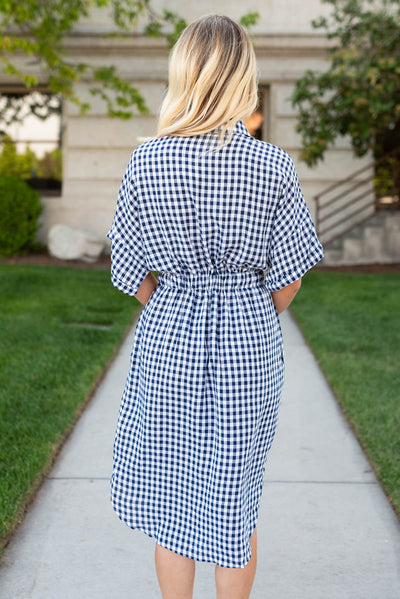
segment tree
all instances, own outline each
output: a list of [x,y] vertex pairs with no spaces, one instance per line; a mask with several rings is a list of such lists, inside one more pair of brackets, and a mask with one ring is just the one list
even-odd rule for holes
[[330,18],[319,18],[312,22],[313,27],[325,29],[328,37],[333,43],[328,52],[329,68],[324,73],[308,70],[297,83],[291,98],[292,104],[299,112],[298,130],[302,136],[302,158],[309,166],[313,166],[323,159],[325,152],[340,135],[349,135],[356,155],[361,157],[371,150],[376,158],[400,145],[400,0],[321,0],[332,7]]
[[62,181],[62,151],[59,147],[45,153],[43,157],[38,161],[38,172],[39,176],[44,178],[57,180],[58,181]]
[[38,159],[36,155],[28,145],[26,148],[24,153],[18,156],[19,160],[20,170],[18,178],[24,180],[29,179],[33,177],[37,174],[38,168]]
[[[109,116],[126,119],[137,113],[149,112],[140,91],[119,76],[115,66],[94,66],[87,63],[74,61],[68,56],[65,45],[65,39],[81,18],[89,16],[92,9],[97,8],[109,9],[114,23],[120,33],[128,34],[141,17],[145,22],[145,33],[150,36],[163,37],[167,40],[168,46],[172,46],[187,23],[181,16],[168,10],[159,13],[154,10],[150,0],[4,0],[0,6],[0,47],[3,51],[2,59],[5,72],[18,78],[29,91],[38,87],[39,79],[17,65],[16,53],[34,57],[47,81],[47,88],[54,94],[60,94],[65,98],[79,105],[83,113],[90,109],[90,104],[81,101],[75,91],[75,85],[84,76],[90,78],[93,83],[90,89],[92,95],[99,95],[105,102]],[[18,118],[16,109],[10,112],[10,108],[18,103],[11,101],[5,109],[0,103],[0,119],[4,119],[8,109],[8,121]],[[36,97],[36,108],[41,107],[45,119],[47,113],[48,94]],[[258,13],[249,13],[240,20],[246,27],[254,24],[258,18]]]
[[10,136],[6,135],[1,137],[0,146],[2,149],[0,153],[0,176],[4,176],[17,179],[24,180],[31,179],[38,170],[39,162],[36,155],[28,145],[22,154],[18,153],[16,144]]
[[6,176],[14,178],[18,178],[20,171],[19,157],[17,151],[16,145],[10,136],[6,135],[1,139],[2,145],[2,150],[0,154],[0,176]]

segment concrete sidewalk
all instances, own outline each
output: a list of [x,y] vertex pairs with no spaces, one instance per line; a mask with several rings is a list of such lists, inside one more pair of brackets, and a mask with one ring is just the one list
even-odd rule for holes
[[[400,595],[400,525],[302,336],[288,313],[282,319],[285,340],[286,380],[277,435],[269,456],[258,524],[258,566],[251,599],[398,599]],[[119,404],[127,372],[133,335],[132,331],[75,429],[22,525],[7,549],[0,571],[0,599],[161,599],[154,564],[154,541],[139,531],[132,531],[117,519],[109,500],[109,478],[111,470],[112,446]],[[213,564],[197,562],[194,599],[215,598]]]

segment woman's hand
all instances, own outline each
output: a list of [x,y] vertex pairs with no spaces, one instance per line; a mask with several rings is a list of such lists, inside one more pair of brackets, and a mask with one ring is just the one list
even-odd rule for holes
[[156,288],[158,284],[158,280],[152,272],[150,271],[139,286],[138,291],[135,297],[138,301],[144,305],[146,304],[155,288]]
[[291,303],[301,286],[301,278],[291,284],[277,291],[271,292],[272,299],[278,314],[282,313]]

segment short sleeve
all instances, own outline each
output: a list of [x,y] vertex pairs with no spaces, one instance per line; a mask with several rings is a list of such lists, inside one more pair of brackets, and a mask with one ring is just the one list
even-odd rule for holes
[[321,260],[324,254],[322,246],[317,237],[314,224],[300,188],[296,171],[292,161],[289,157],[289,168],[282,189],[281,197],[277,208],[273,225],[269,249],[268,260],[269,269],[266,274],[265,285],[269,291],[277,291],[299,279],[311,268]]
[[111,241],[111,279],[114,286],[127,295],[135,296],[141,283],[149,272],[146,262],[145,253],[140,232],[138,206],[132,167],[133,158],[132,155],[121,183],[116,210],[112,226],[107,236]]

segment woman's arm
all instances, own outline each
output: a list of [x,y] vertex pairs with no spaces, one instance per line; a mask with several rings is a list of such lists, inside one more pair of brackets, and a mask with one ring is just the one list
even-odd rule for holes
[[282,313],[291,303],[301,286],[301,278],[291,284],[277,291],[271,292],[272,298],[278,314]]
[[139,286],[138,291],[135,297],[138,301],[144,305],[146,304],[155,288],[156,288],[158,284],[158,280],[152,272],[150,271]]

